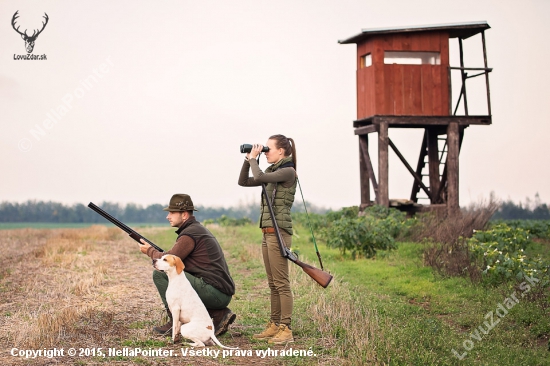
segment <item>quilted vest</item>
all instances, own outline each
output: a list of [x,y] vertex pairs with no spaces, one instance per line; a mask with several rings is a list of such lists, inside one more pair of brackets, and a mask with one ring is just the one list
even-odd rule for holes
[[[211,285],[225,294],[232,295],[235,293],[235,286],[230,274],[221,246],[211,232],[193,218],[187,221],[176,231],[178,238],[184,235],[190,236],[195,242],[195,247],[188,257],[183,260],[185,267],[185,271],[196,277],[202,278],[205,282]],[[205,249],[208,254],[208,259],[207,263],[196,263],[196,259],[193,253],[197,253],[204,252]],[[202,257],[201,261],[206,260]]]
[[[291,187],[285,187],[280,183],[267,183],[266,188],[267,194],[272,203],[276,221],[280,229],[285,230],[288,234],[293,235],[291,212],[291,208],[294,201],[297,183],[296,178]],[[268,206],[262,193],[262,204],[260,218],[260,227],[273,227],[273,225]],[[286,163],[292,163],[292,157],[290,156],[283,159],[276,164],[272,165],[265,170],[265,173],[273,172]]]

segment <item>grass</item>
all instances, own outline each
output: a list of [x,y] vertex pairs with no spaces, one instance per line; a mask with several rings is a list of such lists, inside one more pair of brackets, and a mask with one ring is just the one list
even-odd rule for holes
[[[86,228],[94,226],[103,225],[107,227],[114,227],[114,225],[109,223],[102,224],[86,223],[61,223],[39,222],[34,223],[30,222],[0,222],[0,230],[21,229],[27,228],[30,229],[48,229],[71,228]],[[127,223],[128,226],[136,230],[139,228],[156,227],[166,227],[165,223]]]
[[[249,352],[253,356],[174,358],[125,356],[60,358],[56,362],[67,364],[169,365],[173,364],[214,365],[272,364],[277,365],[456,365],[463,364],[486,365],[550,365],[548,346],[550,330],[548,310],[521,298],[501,319],[486,335],[478,331],[491,311],[493,315],[513,290],[505,286],[495,289],[472,285],[466,278],[440,278],[422,264],[422,244],[400,242],[396,251],[379,252],[376,259],[351,259],[319,243],[325,268],[335,276],[327,289],[321,288],[297,266],[291,265],[291,284],[295,298],[293,329],[296,342],[286,347],[315,355],[266,357],[256,356],[256,351],[285,350],[284,346],[269,347],[266,342],[254,340],[251,336],[263,328],[269,316],[269,294],[261,257],[261,234],[256,226],[222,227],[211,225],[211,229],[224,249],[238,291],[229,306],[239,316],[229,332],[220,338],[222,343]],[[0,365],[45,365],[53,360],[45,358],[29,360],[10,356],[11,348],[30,349],[81,347],[167,349],[179,353],[182,344],[173,345],[169,338],[155,337],[149,328],[164,321],[162,306],[152,282],[150,261],[138,251],[137,244],[115,227],[96,226],[83,229],[24,229],[0,231],[0,241],[5,244],[0,256],[3,267],[0,272]],[[292,244],[304,262],[319,267],[307,229],[298,228]],[[149,227],[138,231],[164,249],[171,248],[176,236],[172,228]],[[534,243],[531,251],[548,256],[548,243]],[[466,353],[462,361],[453,353],[453,349],[460,355]]]
[[[352,261],[335,250],[322,247],[323,261],[330,270],[339,275],[340,279],[354,286],[359,297],[368,298],[371,306],[385,322],[381,322],[381,331],[390,341],[391,347],[377,347],[379,359],[392,364],[455,364],[459,359],[450,351],[463,349],[464,340],[471,339],[470,333],[484,323],[486,315],[497,308],[514,291],[506,286],[494,289],[477,286],[463,278],[441,278],[434,275],[431,269],[422,265],[421,255],[424,244],[410,243],[399,243],[398,250],[391,252],[381,252],[375,260],[362,260]],[[495,327],[476,344],[463,361],[472,364],[504,364],[550,364],[547,339],[550,334],[549,311],[522,300]],[[304,236],[295,241],[304,255],[314,258],[313,244],[309,243],[306,230],[301,229],[297,233]],[[549,244],[534,243],[533,252],[545,252],[549,261]],[[521,322],[526,316],[529,322]]]

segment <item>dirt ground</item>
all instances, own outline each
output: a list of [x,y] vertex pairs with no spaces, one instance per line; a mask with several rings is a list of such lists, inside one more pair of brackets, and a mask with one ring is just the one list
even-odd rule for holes
[[[221,352],[217,358],[210,356],[181,357],[182,349],[186,348],[185,343],[172,344],[168,338],[154,336],[151,327],[164,323],[163,307],[151,277],[153,270],[145,256],[140,253],[135,242],[121,234],[118,229],[95,226],[87,229],[57,229],[41,230],[25,229],[0,231],[0,264],[0,365],[7,365],[215,365],[224,364],[243,365],[248,364],[271,365],[283,364],[282,359],[251,356],[232,356],[222,359]],[[254,346],[246,335],[247,329],[237,320],[229,331],[219,339],[225,345],[254,353]],[[180,355],[176,357],[149,357],[124,354],[138,348],[145,350],[161,350]],[[34,358],[25,358],[25,352],[49,351],[57,348],[58,356],[50,358],[44,355]],[[109,348],[122,352],[119,357],[108,357]],[[74,356],[68,355],[72,348],[78,353]],[[97,356],[99,346],[105,356]],[[212,351],[222,351],[219,347],[209,347]],[[63,348],[63,355],[58,355]]]

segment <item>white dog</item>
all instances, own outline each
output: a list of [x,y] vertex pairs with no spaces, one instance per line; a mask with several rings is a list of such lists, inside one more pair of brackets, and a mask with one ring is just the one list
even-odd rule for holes
[[214,326],[209,314],[198,295],[183,272],[184,266],[182,261],[179,257],[169,254],[163,256],[159,259],[152,260],[154,268],[167,274],[169,281],[168,287],[166,293],[166,299],[173,317],[172,339],[175,343],[177,337],[180,332],[183,337],[195,342],[190,345],[196,347],[203,347],[206,345],[213,345],[212,341],[220,347],[228,349],[238,349],[224,346],[219,342],[214,333]]

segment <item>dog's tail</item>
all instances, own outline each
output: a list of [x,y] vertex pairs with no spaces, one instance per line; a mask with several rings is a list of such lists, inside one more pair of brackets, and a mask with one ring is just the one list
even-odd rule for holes
[[219,341],[213,333],[211,337],[211,338],[214,342],[215,343],[219,346],[225,349],[240,349],[237,347],[233,347],[235,348],[225,346],[219,342]]

